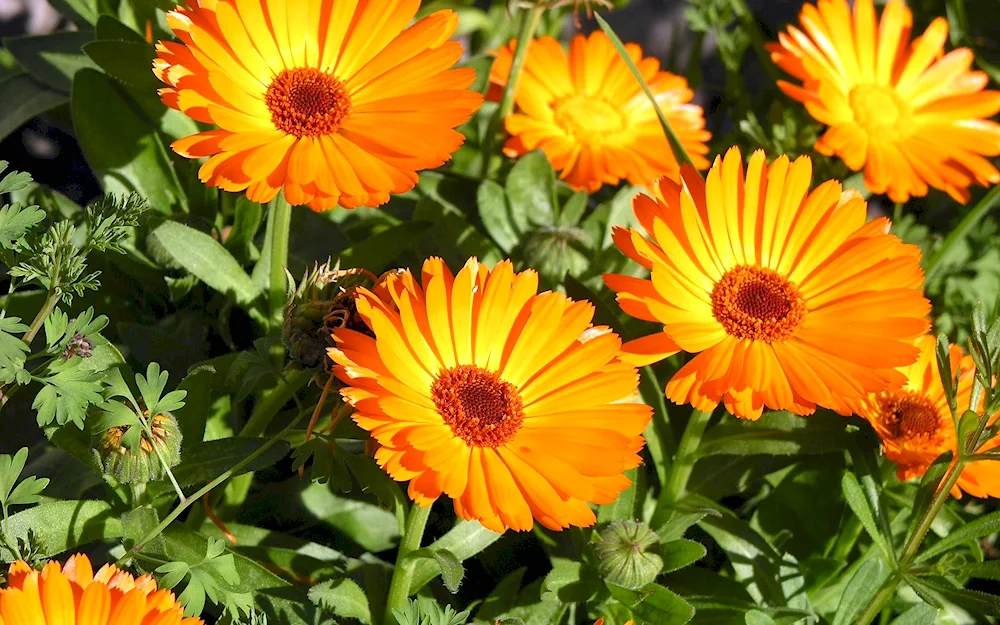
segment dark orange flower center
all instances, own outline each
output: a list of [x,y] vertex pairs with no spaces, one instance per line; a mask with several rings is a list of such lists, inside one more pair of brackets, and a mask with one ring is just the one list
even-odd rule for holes
[[471,446],[497,448],[512,439],[523,422],[522,400],[515,386],[501,379],[498,374],[472,365],[459,365],[441,372],[432,384],[431,393],[439,412],[455,434]]
[[269,85],[265,95],[265,101],[271,112],[272,121],[279,130],[297,137],[327,135],[337,131],[351,111],[350,97],[345,86],[334,76],[314,68],[295,68],[281,71]]
[[805,315],[805,302],[795,285],[773,270],[752,266],[743,265],[730,270],[716,283],[711,295],[713,315],[722,325],[728,334],[737,338],[769,342],[782,341],[791,337],[802,322]]
[[881,394],[877,401],[878,419],[889,436],[899,442],[930,442],[938,437],[941,421],[941,414],[935,405],[926,397],[911,391],[906,390]]

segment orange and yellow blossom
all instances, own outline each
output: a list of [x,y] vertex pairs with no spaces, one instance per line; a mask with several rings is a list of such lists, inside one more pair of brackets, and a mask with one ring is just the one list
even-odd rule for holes
[[458,517],[477,520],[494,531],[532,529],[534,519],[550,529],[591,525],[597,520],[588,503],[609,504],[631,483],[622,473],[637,466],[651,409],[637,401],[637,369],[617,359],[622,341],[609,328],[591,325],[594,308],[589,302],[576,302],[557,292],[538,293],[538,275],[529,269],[516,274],[509,260],[490,268],[473,258],[454,276],[440,258],[427,259],[419,276],[406,271],[385,279],[386,297],[359,288],[356,304],[368,332],[341,328],[333,331],[337,347],[329,350],[337,377],[347,385],[340,393],[355,408],[353,419],[379,443],[375,460],[396,480],[409,482],[409,495],[419,506],[429,506],[441,495],[452,497]]
[[[604,184],[616,185],[624,178],[633,184],[649,186],[662,175],[677,175],[678,162],[665,136],[655,111],[639,84],[604,33],[597,30],[588,36],[576,35],[570,43],[568,56],[556,39],[541,37],[531,42],[515,98],[519,112],[509,115],[504,122],[511,136],[503,149],[507,156],[516,157],[540,148],[564,180],[575,189],[595,192]],[[706,130],[702,107],[691,103],[693,94],[684,78],[659,69],[659,61],[651,57],[643,58],[641,47],[628,43],[626,47],[681,141],[699,169],[707,167],[708,141],[712,135]],[[490,75],[491,91],[495,94],[507,83],[516,41],[498,50]]]
[[643,229],[615,227],[613,239],[622,252],[651,272],[649,279],[607,273],[605,280],[625,312],[637,318],[662,324],[662,331],[624,344],[622,358],[640,367],[681,351],[698,354],[686,363],[666,386],[666,395],[676,403],[689,403],[701,410],[712,410],[721,400],[736,417],[757,419],[765,408],[810,415],[818,404],[849,416],[868,393],[901,387],[906,378],[894,368],[912,363],[919,353],[911,341],[927,332],[930,303],[923,297],[919,249],[889,234],[889,221],[883,218],[866,223],[866,201],[831,180],[810,191],[812,168],[808,156],[791,162],[783,155],[769,166],[762,150],[754,153],[745,172],[740,150],[733,148],[715,162],[704,181],[691,166],[682,167],[681,180],[662,178],[654,189],[655,196],[636,195],[632,208]]
[[136,578],[108,563],[95,573],[87,556],[78,554],[69,558],[63,566],[54,561],[47,563],[41,572],[31,569],[23,560],[10,564],[6,588],[0,589],[0,625],[63,625],[74,622],[83,625],[203,625],[200,618],[184,618],[182,606],[169,590],[157,588],[155,580],[149,574]]
[[769,48],[775,64],[803,83],[799,86],[780,80],[777,85],[789,96],[804,103],[812,117],[830,127],[814,146],[822,154],[839,156],[853,171],[864,170],[865,185],[875,193],[887,193],[895,203],[926,195],[929,186],[945,191],[959,202],[968,202],[970,184],[988,186],[1000,182],[1000,171],[986,158],[1000,155],[1000,125],[987,119],[1000,112],[1000,91],[985,90],[989,77],[982,71],[970,71],[974,53],[966,47],[943,54],[949,26],[945,17],[936,18],[924,33],[911,41],[912,14],[902,0],[889,0],[877,21],[873,0],[855,0],[852,12],[847,0],[820,0],[817,5],[804,4],[800,16],[802,30],[790,25]]
[[[916,342],[920,350],[920,357],[914,364],[899,369],[906,377],[907,382],[903,388],[870,395],[861,405],[857,413],[870,422],[882,440],[885,456],[897,464],[897,476],[902,481],[922,476],[937,457],[948,451],[957,454],[957,438],[955,426],[940,377],[936,354],[936,341],[934,336],[924,336]],[[1000,496],[1000,465],[991,461],[977,461],[966,465],[951,492],[956,497],[961,497],[963,492],[979,498]],[[972,387],[975,376],[975,367],[971,356],[963,356],[960,347],[951,344],[949,351],[950,365],[953,373],[959,373],[957,392],[957,414],[961,415],[970,408]],[[1000,445],[1000,439],[995,438],[984,445],[979,451],[994,449]],[[994,422],[998,415],[991,415],[990,424]]]
[[282,190],[292,205],[308,204],[314,210],[384,205],[390,194],[409,191],[418,180],[417,171],[442,166],[465,140],[457,130],[481,104],[483,96],[467,89],[476,77],[472,68],[452,69],[463,53],[460,43],[449,40],[459,24],[455,11],[441,10],[410,24],[420,6],[419,0],[191,0],[191,7],[181,5],[166,14],[168,23],[181,42],[158,42],[153,73],[168,86],[160,90],[164,103],[198,121],[219,127],[174,141],[171,148],[187,158],[211,157],[200,167],[199,176],[203,183],[228,191],[243,192],[254,202],[268,202]]

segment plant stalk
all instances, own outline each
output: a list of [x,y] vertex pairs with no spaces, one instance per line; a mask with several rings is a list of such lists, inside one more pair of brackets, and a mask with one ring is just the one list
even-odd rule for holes
[[413,559],[407,559],[410,554],[420,548],[423,536],[432,506],[422,507],[414,502],[411,507],[404,534],[401,539],[396,562],[387,599],[383,625],[395,625],[396,621],[392,609],[402,609],[408,597],[416,563]]
[[308,413],[300,412],[298,416],[284,429],[244,459],[211,481],[195,493],[185,498],[150,532],[137,542],[135,546],[120,559],[119,563],[130,555],[141,551],[147,544],[161,533],[191,505],[220,484],[239,472],[279,441],[284,439]]
[[679,501],[686,493],[687,485],[697,458],[696,454],[701,443],[702,437],[712,416],[712,411],[693,410],[681,438],[672,464],[670,468],[669,476],[662,495],[666,501],[673,503]]
[[31,323],[28,331],[23,335],[22,339],[25,344],[30,345],[34,338],[43,326],[45,321],[59,303],[61,297],[57,292],[54,285],[49,290],[43,306],[39,311]]
[[288,262],[289,234],[292,208],[285,198],[283,193],[279,193],[271,203],[271,208],[273,212],[270,254],[269,263],[269,310],[271,323],[280,325],[283,311],[286,301],[286,277],[285,273]]
[[516,94],[530,45],[546,7],[544,3],[537,3],[522,13],[521,20],[510,70],[507,81],[503,89],[498,109],[488,125],[487,130],[482,142],[482,177],[486,178],[489,173],[489,166],[495,141],[507,116],[513,111]]
[[968,233],[997,203],[1000,198],[1000,186],[994,186],[963,218],[955,229],[951,231],[939,247],[928,259],[925,265],[926,279],[929,282],[941,268],[941,262],[955,244],[964,239]]

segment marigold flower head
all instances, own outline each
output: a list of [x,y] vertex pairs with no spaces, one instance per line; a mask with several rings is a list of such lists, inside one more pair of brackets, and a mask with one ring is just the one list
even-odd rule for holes
[[168,12],[167,22],[183,43],[159,42],[153,72],[169,86],[160,90],[163,102],[197,120],[220,127],[175,141],[171,147],[186,158],[211,157],[198,172],[202,182],[229,191],[243,192],[254,202],[270,201],[282,188],[289,203],[324,210],[336,207],[376,206],[388,202],[389,194],[407,191],[415,186],[418,170],[441,166],[463,142],[463,136],[453,129],[465,122],[481,103],[481,95],[466,89],[476,77],[473,69],[451,69],[463,52],[460,43],[449,40],[457,26],[457,14],[449,9],[436,12],[408,26],[419,8],[419,0],[191,0],[194,4]]
[[137,578],[107,563],[95,574],[88,556],[78,554],[69,558],[62,568],[58,562],[48,562],[41,572],[33,570],[23,560],[14,563],[9,567],[7,588],[0,589],[0,624],[19,625],[30,623],[36,625],[53,625],[76,622],[82,625],[200,625],[204,622],[199,618],[183,618],[183,608],[170,590],[158,589],[155,581],[149,574]]
[[676,403],[690,403],[700,410],[712,410],[721,400],[734,416],[757,419],[765,408],[810,415],[818,404],[848,416],[866,394],[900,387],[906,379],[894,368],[914,362],[918,351],[911,341],[928,331],[929,302],[923,297],[919,249],[889,234],[889,220],[882,218],[866,224],[866,203],[856,192],[843,192],[840,182],[828,181],[810,192],[811,162],[806,156],[791,162],[783,155],[768,167],[763,151],[754,152],[745,174],[739,149],[733,148],[714,163],[704,182],[690,166],[682,168],[681,180],[661,179],[653,197],[640,194],[633,199],[633,210],[646,235],[634,228],[615,228],[614,242],[626,255],[651,271],[651,280],[609,273],[603,277],[625,311],[634,317],[663,324],[663,331],[625,344],[621,358],[641,367],[682,350],[697,354],[667,383],[666,395]]
[[1000,173],[985,157],[1000,155],[1000,125],[987,119],[1000,111],[1000,91],[984,90],[989,78],[981,71],[970,71],[974,53],[965,47],[943,54],[949,26],[945,17],[936,18],[921,36],[911,41],[912,15],[902,0],[889,0],[878,21],[872,0],[855,0],[853,12],[846,0],[820,0],[817,5],[804,4],[800,16],[802,30],[790,25],[769,48],[775,64],[803,83],[799,86],[779,80],[779,87],[792,98],[804,103],[811,116],[830,127],[814,146],[822,154],[839,156],[853,171],[864,169],[865,185],[875,193],[887,193],[893,201],[902,202],[913,196],[925,196],[930,186],[944,191],[960,202],[968,201],[970,184],[989,185],[1000,182]]
[[[899,369],[906,377],[906,385],[898,390],[872,394],[861,404],[858,414],[870,422],[882,440],[885,456],[897,464],[897,476],[902,482],[923,475],[937,457],[948,451],[956,453],[958,444],[955,426],[940,377],[936,354],[936,339],[932,336],[924,336],[915,342],[921,352],[917,362]],[[1000,468],[990,461],[967,463],[951,493],[961,498],[963,491],[975,497],[1000,497]],[[959,372],[957,392],[957,411],[959,415],[970,409],[972,388],[975,376],[975,366],[971,356],[963,356],[960,346],[950,345],[949,356],[952,373]],[[979,451],[1000,447],[1000,439],[993,439],[985,444]],[[993,415],[990,424],[1000,415]]]
[[[504,122],[511,136],[503,150],[510,157],[523,155],[535,149],[542,149],[563,180],[576,189],[595,192],[604,184],[618,184],[623,178],[636,185],[650,185],[662,175],[677,175],[678,164],[652,105],[639,84],[604,33],[597,30],[588,36],[576,35],[570,43],[568,56],[556,39],[541,37],[531,42],[515,99],[520,112],[508,116]],[[641,47],[628,43],[626,47],[685,148],[699,168],[708,167],[706,142],[712,137],[705,127],[702,107],[690,103],[693,94],[684,78],[659,69],[659,60],[643,56]],[[490,77],[494,95],[507,83],[516,41],[498,50]]]
[[333,331],[338,346],[330,350],[335,374],[347,385],[340,393],[355,409],[353,419],[379,442],[375,460],[396,480],[409,482],[409,495],[418,505],[427,506],[443,494],[453,498],[456,513],[463,519],[476,519],[494,531],[531,529],[534,519],[550,529],[592,525],[596,519],[588,503],[609,504],[631,483],[622,473],[637,466],[651,409],[634,401],[639,380],[635,368],[617,359],[621,341],[609,328],[592,326],[593,306],[554,292],[538,293],[538,275],[532,270],[515,273],[509,260],[490,268],[473,258],[454,276],[439,257],[426,260],[419,278],[408,271],[387,278],[384,298],[364,288],[358,289],[357,310],[375,337],[344,327]]

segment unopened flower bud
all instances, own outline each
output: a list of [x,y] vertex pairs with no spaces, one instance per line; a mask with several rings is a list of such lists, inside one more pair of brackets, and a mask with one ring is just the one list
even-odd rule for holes
[[62,354],[62,358],[66,360],[70,359],[76,356],[83,358],[91,358],[94,347],[93,343],[85,336],[75,331],[73,335],[67,344]]
[[[112,476],[121,484],[147,483],[162,478],[166,472],[157,453],[170,468],[180,463],[180,453],[182,436],[175,417],[167,411],[153,417],[149,422],[149,433],[142,424],[116,426],[100,434],[95,442],[95,450],[106,473]],[[137,446],[130,448],[123,439],[131,427],[139,429],[140,433]],[[149,418],[148,414],[137,418],[145,420]]]
[[663,561],[660,554],[660,544],[658,535],[640,521],[626,520],[613,523],[600,533],[599,542],[595,548],[599,561],[598,568],[605,581],[631,590],[637,590],[653,582],[663,567]]

